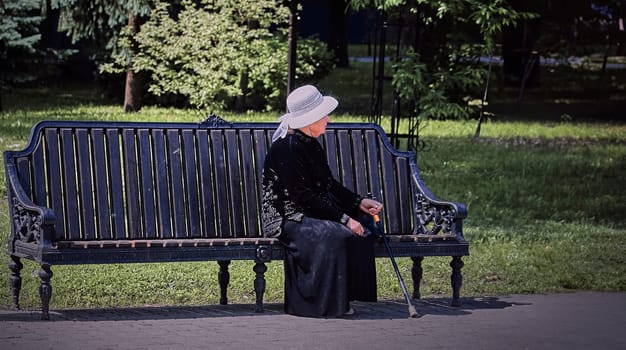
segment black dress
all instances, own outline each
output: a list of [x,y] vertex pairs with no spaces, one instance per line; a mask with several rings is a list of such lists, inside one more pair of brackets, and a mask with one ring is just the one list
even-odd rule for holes
[[333,178],[323,149],[317,140],[297,131],[273,143],[265,159],[264,170],[262,208],[263,230],[266,236],[277,237],[287,248],[284,262],[285,272],[285,312],[294,315],[313,317],[337,317],[348,311],[350,300],[376,301],[376,276],[373,245],[373,235],[362,237],[355,235],[341,222],[344,214],[358,220],[365,220],[366,216],[358,208],[361,197],[343,186]]

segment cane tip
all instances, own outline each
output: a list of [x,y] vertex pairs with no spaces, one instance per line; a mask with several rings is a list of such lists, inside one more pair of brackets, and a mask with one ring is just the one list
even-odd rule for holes
[[414,306],[412,305],[410,305],[409,308],[409,317],[412,318],[417,318],[419,316]]

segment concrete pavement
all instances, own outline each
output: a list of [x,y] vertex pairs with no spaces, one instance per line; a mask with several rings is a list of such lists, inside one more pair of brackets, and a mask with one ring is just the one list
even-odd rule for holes
[[246,349],[552,349],[626,349],[626,293],[577,292],[572,293],[541,295],[517,295],[461,299],[464,305],[460,308],[448,307],[449,299],[427,299],[415,302],[420,318],[408,318],[408,309],[403,301],[381,301],[377,303],[355,303],[356,314],[338,319],[314,319],[291,316],[282,313],[282,304],[266,304],[266,313],[254,314],[254,305],[214,305],[191,307],[153,307],[106,309],[51,310],[51,321],[39,321],[39,312],[0,310],[0,349]]

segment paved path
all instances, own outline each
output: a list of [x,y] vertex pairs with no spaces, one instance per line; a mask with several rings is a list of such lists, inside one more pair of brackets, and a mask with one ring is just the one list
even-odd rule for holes
[[0,310],[0,349],[238,349],[445,349],[626,349],[626,293],[579,292],[564,294],[536,295],[519,295],[463,299],[463,308],[447,307],[448,299],[428,299],[416,302],[420,318],[409,319],[406,305],[400,301],[382,301],[378,303],[355,303],[356,314],[338,319],[315,319],[290,316],[282,313],[282,304],[268,304],[264,314],[254,314],[252,305],[216,305],[197,307],[159,307],[104,309],[58,310],[51,312],[51,321],[40,321],[38,312]]

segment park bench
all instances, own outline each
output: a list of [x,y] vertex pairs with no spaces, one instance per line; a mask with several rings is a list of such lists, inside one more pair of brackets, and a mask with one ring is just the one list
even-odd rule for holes
[[[221,304],[226,304],[230,261],[235,260],[251,260],[254,273],[255,311],[263,312],[266,262],[283,259],[284,249],[277,239],[263,237],[260,227],[260,190],[263,162],[277,123],[228,123],[215,115],[200,123],[44,121],[33,126],[28,143],[22,151],[4,151],[7,191],[12,229],[8,241],[11,295],[13,306],[19,308],[22,258],[38,262],[43,319],[49,319],[52,265],[199,261],[217,261]],[[462,278],[462,256],[469,255],[469,246],[462,233],[462,221],[466,215],[466,208],[460,203],[440,201],[427,188],[420,177],[414,153],[394,150],[380,126],[363,123],[333,123],[320,140],[325,147],[333,174],[348,187],[361,194],[370,193],[384,203],[383,220],[395,256],[412,258],[413,298],[420,298],[419,286],[422,275],[422,261],[425,256],[451,256],[452,304],[458,305]],[[381,239],[376,248],[376,257],[388,257]]]

